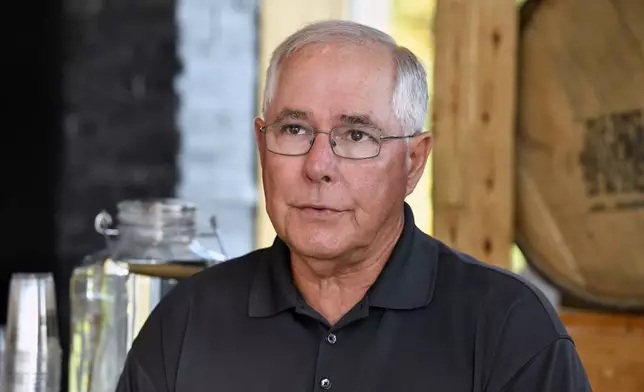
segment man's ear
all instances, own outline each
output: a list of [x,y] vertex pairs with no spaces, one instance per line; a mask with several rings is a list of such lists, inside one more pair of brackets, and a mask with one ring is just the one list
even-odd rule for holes
[[418,183],[425,169],[428,157],[432,148],[433,139],[430,131],[414,136],[408,140],[408,164],[406,196],[410,195],[414,190]]
[[264,147],[265,139],[260,129],[266,124],[264,120],[260,117],[256,117],[254,121],[254,127],[256,139],[257,146],[260,157],[260,161],[263,162],[264,155],[265,151],[265,145]]

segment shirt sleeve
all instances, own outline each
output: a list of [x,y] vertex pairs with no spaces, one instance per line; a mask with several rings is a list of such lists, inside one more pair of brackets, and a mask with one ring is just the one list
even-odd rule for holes
[[539,392],[543,391],[554,392],[588,392],[592,391],[585,371],[578,356],[572,341],[566,338],[561,338],[540,350],[501,388],[498,392]]
[[487,339],[485,348],[481,351],[487,353],[483,392],[585,392],[591,390],[585,371],[577,353],[573,340],[552,305],[540,292],[532,290],[523,290],[517,295],[511,305],[499,314],[494,314],[490,321],[486,323],[485,335]]

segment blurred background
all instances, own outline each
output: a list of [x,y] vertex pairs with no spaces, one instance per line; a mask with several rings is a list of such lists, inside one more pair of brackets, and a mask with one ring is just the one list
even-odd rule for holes
[[[121,200],[172,197],[195,202],[199,209],[198,230],[209,231],[208,218],[215,216],[230,258],[270,244],[275,235],[264,211],[253,129],[270,54],[279,42],[307,22],[330,18],[350,19],[380,28],[419,56],[428,70],[431,99],[426,126],[435,133],[435,150],[417,190],[409,197],[419,227],[449,244],[493,264],[522,274],[544,291],[585,345],[581,350],[597,391],[644,391],[644,379],[636,379],[636,369],[644,365],[644,322],[639,314],[644,307],[644,201],[644,0],[473,1],[427,0],[52,0],[40,3],[14,2],[6,15],[21,21],[19,27],[6,29],[4,43],[5,95],[1,193],[0,324],[4,324],[10,276],[17,272],[52,272],[55,278],[63,348],[68,347],[69,277],[85,256],[105,247],[105,239],[94,230],[94,218],[102,209],[114,213]],[[204,245],[217,248],[213,239],[204,239]]]

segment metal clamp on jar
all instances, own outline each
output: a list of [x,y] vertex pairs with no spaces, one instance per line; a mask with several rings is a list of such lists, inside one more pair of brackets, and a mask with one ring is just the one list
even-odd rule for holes
[[[106,238],[106,249],[86,257],[82,265],[74,270],[71,282],[71,348],[69,366],[69,392],[102,392],[115,389],[129,349],[138,332],[162,297],[169,292],[179,279],[227,259],[214,217],[209,220],[214,233],[197,234],[196,225],[197,207],[193,204],[173,199],[155,200],[129,200],[118,203],[118,228],[112,228],[112,217],[105,211],[98,214],[95,220],[95,229]],[[208,249],[199,243],[199,237],[215,237],[221,252]]]

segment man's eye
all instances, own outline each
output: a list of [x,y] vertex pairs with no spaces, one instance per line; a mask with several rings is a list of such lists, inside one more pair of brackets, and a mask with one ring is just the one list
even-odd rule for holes
[[281,132],[285,134],[292,135],[300,135],[305,133],[306,129],[303,127],[299,125],[293,124],[286,124],[281,127]]
[[358,142],[363,140],[366,136],[364,132],[360,130],[350,130],[348,135],[351,141]]
[[377,142],[379,138],[377,131],[370,129],[365,129],[356,128],[352,129],[348,129],[342,132],[340,138],[349,141],[357,143],[366,142]]

